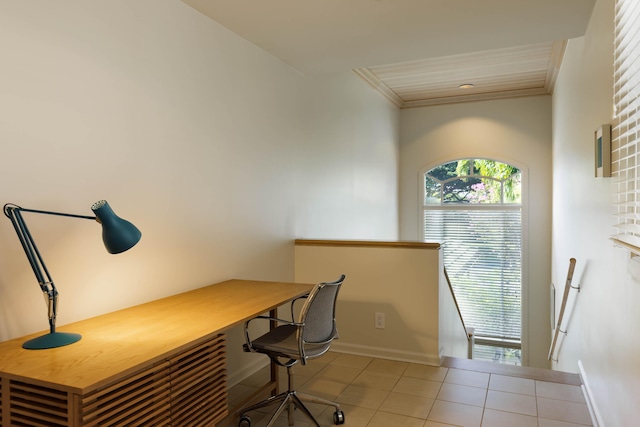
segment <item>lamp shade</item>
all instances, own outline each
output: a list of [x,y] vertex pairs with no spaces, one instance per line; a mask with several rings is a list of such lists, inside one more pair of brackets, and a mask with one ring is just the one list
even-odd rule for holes
[[106,200],[102,200],[93,204],[91,208],[95,215],[97,220],[102,226],[102,236],[105,247],[110,254],[117,254],[126,251],[136,245],[141,237],[141,233],[137,227],[131,223],[117,216],[110,207]]

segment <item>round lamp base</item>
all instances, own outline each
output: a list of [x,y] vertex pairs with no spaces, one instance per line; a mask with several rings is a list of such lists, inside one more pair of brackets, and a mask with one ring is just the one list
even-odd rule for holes
[[44,349],[60,347],[74,343],[80,340],[81,336],[80,334],[59,332],[53,332],[30,340],[23,343],[22,347],[26,349]]

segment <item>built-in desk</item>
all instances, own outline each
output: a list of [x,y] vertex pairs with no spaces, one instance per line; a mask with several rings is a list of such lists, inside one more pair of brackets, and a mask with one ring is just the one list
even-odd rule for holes
[[0,425],[5,427],[32,426],[213,426],[228,414],[226,371],[225,331],[257,315],[271,310],[311,290],[312,285],[274,282],[230,280],[216,284],[60,327],[60,331],[80,333],[83,340],[71,345],[48,350],[24,350],[21,343],[37,334],[0,343]]

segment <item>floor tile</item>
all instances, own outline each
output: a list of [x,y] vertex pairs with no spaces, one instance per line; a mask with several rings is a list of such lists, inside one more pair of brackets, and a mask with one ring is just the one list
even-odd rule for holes
[[331,351],[330,351],[320,356],[322,357],[318,358],[311,359],[312,362],[316,362],[319,361],[325,363],[333,363],[334,360],[338,357],[347,353],[342,353]]
[[484,413],[481,427],[538,427],[538,422],[537,417],[513,413],[494,410],[492,409],[486,409]]
[[[270,376],[270,370],[268,365],[261,368],[252,375],[245,379],[241,381],[241,384],[250,385],[250,386],[259,387],[267,381],[269,380]],[[282,372],[286,372],[286,370]]]
[[347,385],[342,383],[313,378],[311,378],[302,386],[297,388],[300,392],[330,400],[336,399],[346,389]]
[[448,383],[444,383],[441,387],[436,399],[446,401],[466,404],[480,407],[484,406],[487,392],[487,390],[483,388],[472,387]]
[[427,420],[424,425],[424,427],[460,427],[459,425],[449,424],[442,423],[434,421],[428,420]]
[[487,388],[489,383],[490,374],[486,373],[471,371],[450,368],[447,373],[444,382],[470,386],[477,387],[482,387]]
[[543,418],[538,418],[538,426],[541,427],[585,427],[585,425],[583,424],[578,424],[560,421],[556,420],[552,420]]
[[[376,412],[376,410],[352,405],[341,404],[340,409],[344,412],[345,422],[342,426],[351,427],[366,427]],[[330,426],[334,426],[333,419],[334,408],[328,407],[318,420],[322,425],[324,420],[330,420],[327,425]]]
[[358,406],[371,409],[378,409],[389,394],[390,392],[352,385],[351,385],[336,399],[340,404],[344,404]]
[[534,380],[494,374],[491,374],[489,385],[489,389],[506,392],[536,396],[536,383]]
[[229,390],[228,397],[229,402],[234,403],[240,401],[255,391],[257,387],[255,387],[241,383],[235,386]]
[[382,359],[374,359],[365,369],[369,371],[388,374],[393,375],[403,375],[403,374],[410,364],[406,362],[402,362],[386,360]]
[[[317,361],[315,360],[305,365],[297,364],[292,369],[294,376],[300,375],[307,376],[311,376],[315,375],[330,364]],[[280,368],[281,376],[286,376],[286,368]]]
[[376,388],[378,389],[391,391],[399,381],[400,376],[386,374],[370,371],[365,370],[352,381],[352,385],[357,385],[365,387]]
[[[336,427],[333,421],[334,417],[335,408],[331,406],[309,403],[305,402],[305,404],[316,419],[322,427]],[[295,421],[295,426],[297,427],[299,419],[302,422],[309,422],[309,420],[303,412],[296,409],[294,417]],[[344,410],[343,405],[341,405],[341,410],[345,411]],[[370,410],[373,414],[373,410]],[[227,427],[233,427],[232,425]],[[354,422],[356,419],[354,417]],[[313,423],[310,424],[314,425]]]
[[572,423],[590,425],[591,421],[587,406],[583,403],[573,402],[537,397],[538,413],[539,417],[548,419],[568,422]]
[[403,375],[405,376],[429,380],[443,382],[448,370],[448,368],[434,366],[424,365],[412,363],[405,371]]
[[345,366],[354,368],[363,369],[372,362],[375,358],[365,356],[346,354],[339,354],[331,363],[332,365],[341,366]]
[[536,395],[540,397],[563,400],[581,403],[585,403],[584,395],[583,395],[581,387],[577,386],[562,384],[539,381],[536,381]]
[[[251,427],[265,427],[270,420],[276,408],[274,405],[269,413],[265,413],[253,411],[249,414],[252,422]],[[315,426],[312,421],[311,421],[303,415],[300,417],[297,410],[294,418],[296,427],[308,427]],[[274,427],[288,427],[288,416],[285,409],[279,416],[273,426]]]
[[368,427],[391,427],[389,426],[398,427],[423,427],[424,423],[424,420],[416,418],[413,418],[401,415],[393,414],[382,412],[377,412],[367,426]]
[[436,400],[428,417],[428,420],[465,427],[480,427],[483,412],[483,408],[456,403]]
[[418,418],[425,420],[435,400],[417,396],[408,395],[400,393],[392,392],[385,400],[379,409],[381,411]]
[[[289,427],[288,420],[286,415],[281,415],[271,427]],[[311,427],[315,425],[311,422],[307,421],[295,420],[295,427]],[[269,420],[269,418],[265,418],[254,424],[252,422],[252,427],[265,427]]]
[[401,377],[397,384],[393,389],[394,392],[435,399],[438,393],[442,383],[433,381],[418,379],[417,378]]
[[349,384],[360,374],[361,370],[356,368],[341,366],[328,365],[323,369],[316,374],[315,378],[323,379],[331,381],[334,381],[346,384]]
[[537,416],[536,399],[534,396],[530,396],[512,393],[501,392],[493,390],[489,390],[487,395],[486,408],[532,416]]
[[[300,395],[309,394],[338,402],[345,415],[345,427],[583,427],[592,425],[580,386],[574,380],[563,382],[562,376],[554,377],[548,375],[523,377],[522,373],[498,368],[494,370],[482,364],[475,372],[472,365],[465,365],[460,368],[430,366],[332,352],[304,366],[296,365],[294,369],[294,387]],[[256,390],[268,380],[269,370],[265,368],[228,390],[230,401],[237,402]],[[323,427],[332,427],[335,408],[308,402],[308,407]],[[253,421],[252,427],[264,427],[275,410],[273,406],[249,413]],[[299,409],[294,415],[296,427],[308,427],[313,425]],[[281,389],[286,389],[286,369],[279,368]],[[277,420],[276,427],[287,427],[287,414],[283,413]]]

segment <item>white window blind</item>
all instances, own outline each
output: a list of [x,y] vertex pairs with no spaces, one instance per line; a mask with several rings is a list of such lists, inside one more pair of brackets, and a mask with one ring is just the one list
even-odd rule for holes
[[424,210],[424,234],[426,239],[444,242],[443,258],[455,292],[461,312],[467,326],[475,327],[475,336],[520,342],[521,336],[521,280],[522,238],[521,207],[517,205],[509,206],[493,206],[448,205],[439,207],[432,207]]
[[615,179],[615,195],[616,233],[613,237],[617,242],[635,251],[640,252],[640,152],[638,148],[640,129],[640,2],[636,0],[616,0],[614,30],[614,101],[615,115],[612,130],[612,175]]

